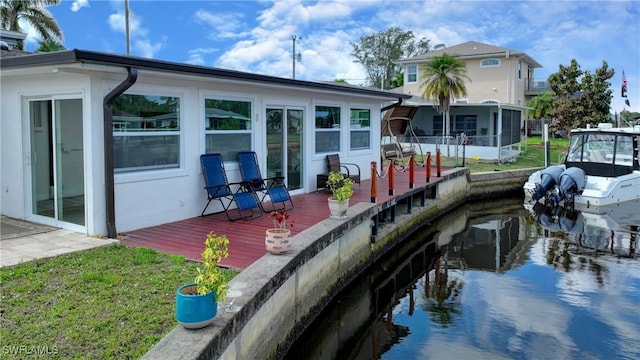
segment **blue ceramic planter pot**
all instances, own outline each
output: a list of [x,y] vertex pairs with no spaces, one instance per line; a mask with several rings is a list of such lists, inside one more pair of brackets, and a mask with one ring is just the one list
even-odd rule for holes
[[192,295],[189,294],[189,288],[197,286],[192,283],[179,287],[176,292],[176,317],[179,323],[186,328],[193,329],[198,329],[208,326],[213,320],[217,312],[217,303],[213,292],[203,295],[196,294]]

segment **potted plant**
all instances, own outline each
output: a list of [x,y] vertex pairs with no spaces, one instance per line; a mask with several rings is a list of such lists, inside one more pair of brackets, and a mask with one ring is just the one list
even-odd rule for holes
[[266,230],[265,239],[265,244],[266,248],[270,253],[278,255],[290,249],[291,245],[291,232],[290,227],[293,227],[293,222],[288,220],[290,216],[286,210],[282,209],[283,210],[273,211],[270,214],[273,220],[274,228],[268,229]]
[[332,218],[345,218],[347,215],[347,210],[349,206],[349,199],[354,193],[352,186],[354,182],[349,177],[337,171],[328,173],[327,188],[331,191],[332,195],[328,200],[330,212]]
[[180,324],[189,329],[198,329],[209,325],[213,320],[217,312],[217,301],[224,302],[229,288],[228,280],[223,271],[218,265],[222,259],[228,257],[228,249],[229,239],[224,235],[217,235],[212,231],[207,236],[205,242],[205,247],[202,253],[202,263],[197,269],[197,274],[193,282],[179,287],[176,293],[176,317]]

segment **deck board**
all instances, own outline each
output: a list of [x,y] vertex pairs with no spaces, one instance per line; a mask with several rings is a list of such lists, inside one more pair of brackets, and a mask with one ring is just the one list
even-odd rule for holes
[[[274,226],[271,217],[267,214],[248,220],[229,221],[223,212],[206,216],[197,217],[132,231],[123,234],[122,243],[128,246],[138,246],[154,249],[160,252],[178,255],[182,255],[189,260],[200,261],[204,240],[210,231],[227,235],[230,241],[229,248],[229,257],[220,262],[221,266],[242,270],[267,253],[264,243],[265,230]],[[292,233],[296,234],[329,217],[329,212],[326,199],[330,196],[326,190],[292,196],[294,207],[289,213],[293,222]],[[394,195],[389,195],[388,177],[377,178],[377,203],[382,204],[396,197],[400,197],[410,191],[409,184],[409,173],[395,171],[394,176]],[[354,185],[354,194],[350,200],[351,205],[361,202],[371,202],[371,180],[363,180],[360,186]],[[432,167],[430,181],[426,182],[425,168],[416,166],[414,188],[418,188],[441,181],[441,178],[435,176],[436,168]],[[203,197],[207,195],[203,191]]]

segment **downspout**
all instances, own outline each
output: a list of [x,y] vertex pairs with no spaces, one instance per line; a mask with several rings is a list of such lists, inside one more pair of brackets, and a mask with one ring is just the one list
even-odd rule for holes
[[113,123],[112,104],[114,100],[132,86],[137,81],[137,69],[129,67],[127,67],[128,74],[127,79],[120,84],[104,97],[103,101],[104,137],[104,153],[105,175],[106,218],[107,234],[110,239],[117,239],[117,233],[115,223],[115,205],[114,182],[114,166],[113,127]]
[[501,149],[502,145],[501,141],[502,133],[502,113],[501,104],[498,104],[497,109],[498,107],[498,115],[497,134],[497,138],[498,158],[498,162],[502,164],[502,154]]

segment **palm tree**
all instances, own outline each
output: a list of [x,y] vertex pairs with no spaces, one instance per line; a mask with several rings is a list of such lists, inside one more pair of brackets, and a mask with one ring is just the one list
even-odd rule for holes
[[[537,96],[527,103],[528,108],[527,113],[529,117],[537,120],[540,119],[548,119],[553,108],[555,100],[555,97],[550,93],[544,93]],[[525,129],[527,136],[529,133],[529,129]]]
[[[20,25],[20,20],[25,21],[31,25],[42,40],[62,40],[63,36],[62,32],[56,21],[45,7],[59,4],[61,0],[2,0],[0,3],[0,18],[2,29],[11,31],[22,32]],[[24,50],[24,45],[23,41],[18,41],[17,50]]]
[[421,78],[424,89],[422,97],[433,100],[436,105],[436,109],[443,115],[443,135],[450,135],[449,114],[451,99],[457,97],[462,97],[466,96],[466,91],[465,80],[472,81],[466,74],[466,64],[455,56],[445,53],[440,56],[435,56],[429,61],[421,66]]
[[527,105],[529,107],[528,111],[528,115],[536,119],[544,119],[548,118],[551,110],[553,106],[555,99],[552,93],[544,93],[537,96],[530,101]]
[[49,40],[40,40],[38,43],[39,47],[36,50],[36,52],[51,52],[65,50],[67,49],[61,44],[51,39],[47,39]]

